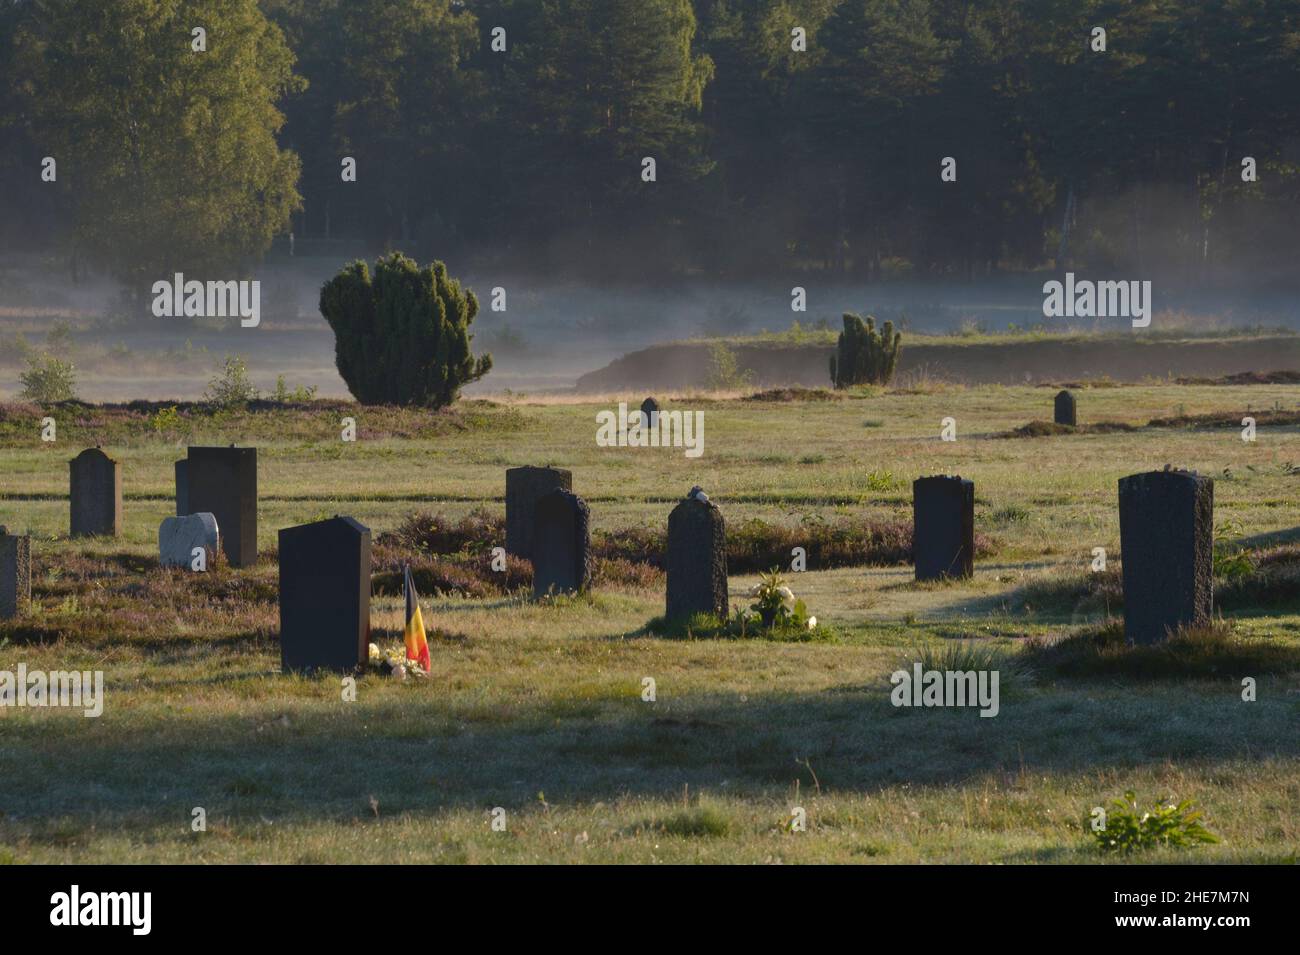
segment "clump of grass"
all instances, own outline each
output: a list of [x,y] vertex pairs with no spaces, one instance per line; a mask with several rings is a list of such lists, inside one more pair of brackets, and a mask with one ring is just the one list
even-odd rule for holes
[[925,643],[914,646],[900,661],[900,667],[910,673],[917,662],[924,671],[955,672],[999,672],[999,686],[1006,688],[1015,683],[1031,680],[1034,674],[1033,668],[1023,655],[995,645],[974,640],[947,640],[940,643]]
[[742,607],[737,607],[733,616],[725,618],[715,614],[697,613],[683,619],[672,619],[662,616],[651,619],[646,626],[646,632],[669,639],[692,640],[752,639],[796,643],[819,642],[833,643],[839,640],[839,631],[819,621],[812,628],[805,624],[765,625]]
[[710,804],[683,810],[651,823],[650,827],[667,835],[685,838],[720,838],[729,835],[732,830],[731,821],[718,809]]
[[1138,430],[1138,426],[1124,422],[1110,421],[1101,421],[1083,425],[1073,426],[1040,420],[1036,420],[997,436],[1004,438],[1031,438],[1075,434],[1101,434],[1134,432]]
[[1130,645],[1126,642],[1122,619],[1115,618],[1098,627],[1090,628],[1058,640],[1029,637],[1024,648],[1026,662],[1040,672],[1068,678],[1124,677],[1147,681],[1166,679],[1206,678],[1300,671],[1300,649],[1266,637],[1245,637],[1237,634],[1233,624],[1220,618],[1202,626],[1180,628],[1162,643],[1147,645]]
[[1101,852],[1126,853],[1160,847],[1189,848],[1208,843],[1216,843],[1220,840],[1201,823],[1202,812],[1196,810],[1191,799],[1175,803],[1169,800],[1163,800],[1140,812],[1135,791],[1125,791],[1124,797],[1113,801],[1102,829],[1092,831],[1096,846]]
[[[444,555],[464,552],[481,553],[505,542],[505,521],[503,516],[490,513],[484,508],[476,508],[460,520],[452,520],[441,513],[417,512],[407,516],[391,536],[407,547],[431,554]],[[381,542],[389,535],[381,535]]]

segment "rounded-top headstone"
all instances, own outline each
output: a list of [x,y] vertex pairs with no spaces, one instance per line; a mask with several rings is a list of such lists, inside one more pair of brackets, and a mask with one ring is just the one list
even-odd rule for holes
[[106,536],[119,536],[122,529],[122,479],[121,464],[111,458],[99,447],[85,449],[69,462],[70,533],[72,537],[101,535]]
[[220,538],[217,520],[211,512],[200,513],[164,518],[159,529],[159,563],[165,567],[191,567],[194,555],[194,548],[202,547],[206,552],[206,564],[211,567],[219,550]]
[[720,510],[698,486],[671,511],[668,522],[666,617],[670,620],[683,620],[697,613],[708,613],[725,619],[729,613],[727,555],[725,521]]

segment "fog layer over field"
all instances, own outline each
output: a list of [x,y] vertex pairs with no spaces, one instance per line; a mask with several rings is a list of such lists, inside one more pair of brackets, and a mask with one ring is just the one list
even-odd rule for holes
[[[1044,320],[1042,283],[1055,276],[1047,272],[1007,276],[975,283],[897,281],[852,283],[816,275],[731,282],[687,274],[668,286],[629,282],[605,285],[505,273],[481,266],[458,271],[453,257],[448,265],[479,297],[480,311],[474,325],[476,351],[491,351],[495,364],[490,376],[467,391],[472,395],[569,390],[579,378],[630,351],[673,340],[787,331],[796,320],[802,329],[839,328],[839,315],[846,309],[893,320],[910,333],[954,334],[1040,328],[1046,331],[1078,330],[1143,334],[1124,319]],[[315,386],[322,398],[347,395],[334,366],[334,337],[318,310],[318,289],[351,254],[345,251],[334,257],[274,255],[252,275],[261,282],[261,321],[257,328],[243,328],[235,321],[152,317],[148,290],[134,303],[121,285],[103,277],[81,275],[76,283],[52,260],[10,255],[0,269],[0,395],[16,396],[24,346],[52,347],[76,363],[81,397],[87,400],[198,399],[228,354],[244,357],[255,384],[268,393],[282,374],[288,387]],[[1153,290],[1155,318],[1147,334],[1257,326],[1300,328],[1300,305],[1289,296],[1242,289],[1211,293],[1157,281]],[[791,311],[791,291],[797,284],[807,290],[807,312]],[[505,311],[491,309],[494,288],[505,289]]]

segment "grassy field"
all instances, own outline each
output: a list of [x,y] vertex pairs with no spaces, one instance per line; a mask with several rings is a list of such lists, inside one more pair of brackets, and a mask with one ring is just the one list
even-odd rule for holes
[[[0,625],[0,669],[103,669],[107,703],[98,720],[65,711],[0,708],[0,860],[11,862],[1098,862],[1117,861],[1295,862],[1300,843],[1300,588],[1285,572],[1300,531],[1300,386],[1149,385],[1080,389],[1080,423],[1124,422],[1134,430],[1007,438],[1016,427],[1051,417],[1051,388],[989,386],[859,394],[839,400],[750,401],[734,395],[665,397],[665,406],[705,411],[704,451],[597,447],[595,413],[642,394],[552,402],[471,403],[437,416],[332,403],[211,415],[83,407],[57,409],[58,442],[39,441],[40,408],[0,405],[0,524],[33,534],[33,613]],[[736,529],[752,518],[810,533],[823,522],[910,521],[910,481],[927,473],[959,473],[976,481],[976,526],[987,542],[973,581],[918,587],[907,565],[816,567],[790,578],[828,632],[816,641],[669,639],[647,633],[648,620],[663,613],[663,574],[603,579],[590,596],[534,604],[521,594],[425,593],[425,616],[436,632],[429,680],[361,676],[355,702],[343,701],[339,677],[278,674],[276,529],[340,512],[387,533],[416,511],[503,513],[504,468],[545,462],[570,468],[599,534],[663,527],[674,501],[700,483]],[[1146,670],[1119,654],[1109,667],[1060,667],[1050,645],[1102,632],[1116,610],[1087,574],[1095,546],[1119,563],[1116,479],[1171,463],[1215,476],[1216,521],[1253,556],[1260,587],[1225,581],[1229,636],[1178,671]],[[172,463],[190,442],[258,445],[262,561],[253,569],[197,575],[157,568],[156,529],[173,510]],[[968,640],[1008,663],[997,718],[957,709],[903,709],[890,705],[890,672]],[[1142,801],[1193,798],[1219,843],[1116,858],[1098,853],[1084,824],[1090,811],[1133,789]],[[124,464],[125,532],[119,540],[68,541],[67,460],[96,441]],[[400,641],[400,593],[384,587],[371,606],[377,643]],[[1260,421],[1257,441],[1243,443],[1238,420],[1249,411]],[[745,604],[753,574],[731,578],[731,602]],[[357,418],[359,442],[338,439],[342,416]],[[939,441],[940,419],[956,418],[958,441]],[[1241,701],[1242,677],[1258,679],[1258,701]],[[793,807],[806,810],[807,831],[791,831]],[[193,808],[206,810],[207,831],[191,831]],[[655,679],[656,701],[642,701],[643,678]],[[505,809],[505,832],[491,828],[495,807]]]

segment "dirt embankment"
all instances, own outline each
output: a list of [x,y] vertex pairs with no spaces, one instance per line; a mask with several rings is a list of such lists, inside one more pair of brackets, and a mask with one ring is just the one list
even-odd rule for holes
[[[1109,378],[1116,381],[1136,381],[1151,377],[1214,377],[1256,371],[1300,370],[1300,336],[1277,335],[1234,338],[1161,340],[1121,339],[1056,339],[979,343],[904,343],[896,381],[903,382],[920,376],[970,384],[1078,380]],[[655,346],[627,354],[603,368],[581,376],[575,387],[578,392],[605,392],[629,389],[686,389],[706,386],[710,364],[710,344],[694,342]],[[752,370],[754,387],[826,387],[829,383],[828,361],[833,346],[761,342],[731,346],[739,368]]]

